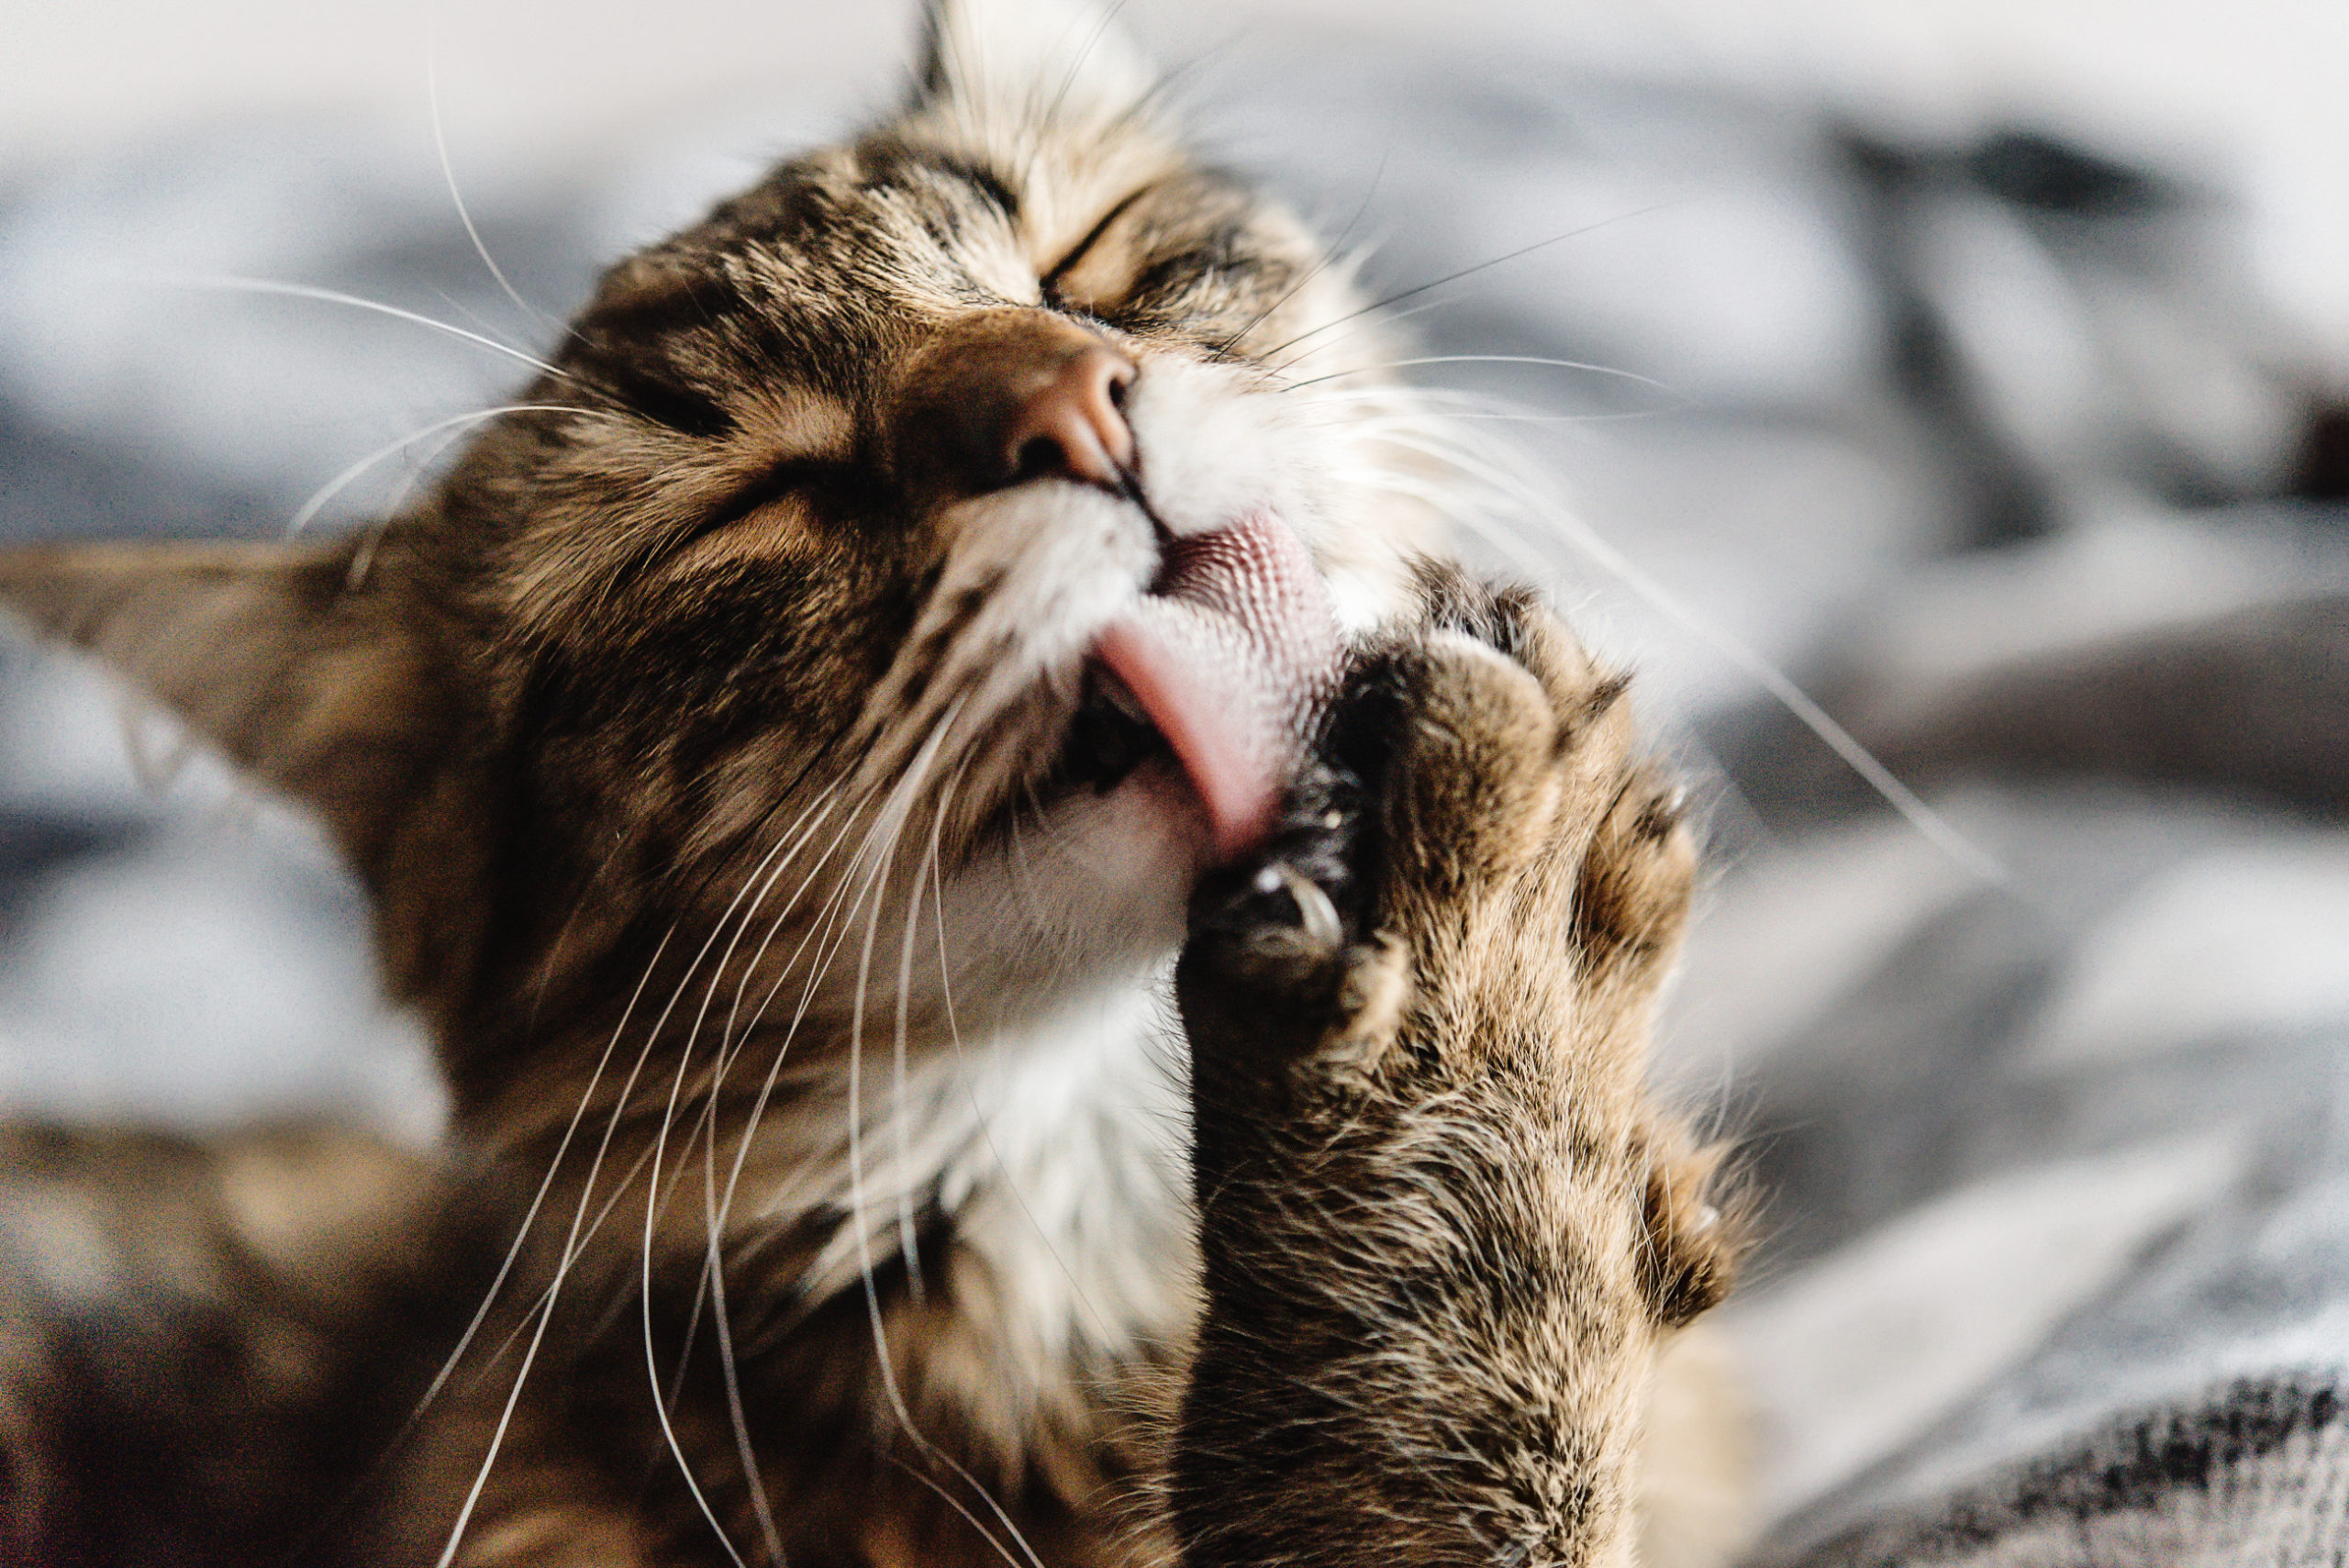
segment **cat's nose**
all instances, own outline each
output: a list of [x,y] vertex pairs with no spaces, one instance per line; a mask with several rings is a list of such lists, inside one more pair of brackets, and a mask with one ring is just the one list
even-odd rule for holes
[[1134,439],[1122,413],[1125,393],[1138,373],[1130,360],[1105,341],[1096,340],[1046,369],[1018,411],[1006,439],[1014,480],[1056,473],[1110,489],[1119,488],[1133,464]]
[[1124,411],[1125,395],[1139,373],[1133,361],[1105,337],[1064,317],[1040,310],[1006,308],[964,317],[938,333],[914,360],[902,384],[896,435],[899,467],[908,485],[929,494],[976,495],[1035,480],[1057,478],[1123,492],[1137,462],[1136,440]]

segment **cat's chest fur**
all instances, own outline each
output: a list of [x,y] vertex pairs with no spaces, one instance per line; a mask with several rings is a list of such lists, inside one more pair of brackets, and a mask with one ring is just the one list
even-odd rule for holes
[[869,1272],[956,1300],[993,1347],[988,1398],[1013,1402],[1079,1399],[1109,1364],[1174,1352],[1195,1310],[1195,1222],[1190,1213],[1183,1050],[1163,970],[1073,996],[1049,1016],[957,1040],[922,1042],[903,1067],[879,1041],[852,1077],[844,1064],[829,1073],[793,1118],[814,1140],[778,1137],[752,1154],[742,1224],[750,1229],[819,1209],[839,1219],[809,1262],[801,1288],[819,1296],[857,1291]]

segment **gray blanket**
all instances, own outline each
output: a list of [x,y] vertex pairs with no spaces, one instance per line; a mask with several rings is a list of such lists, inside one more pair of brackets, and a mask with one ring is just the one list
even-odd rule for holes
[[[1366,276],[1406,299],[1431,384],[1464,389],[1577,499],[1591,529],[1530,544],[1585,627],[1634,664],[1709,793],[1717,866],[1659,1068],[1746,1147],[1768,1238],[1744,1297],[1728,1309],[1763,1427],[1764,1563],[2340,1563],[2349,1546],[2349,438],[2252,287],[2224,193],[2009,127],[1947,145],[1905,145],[1805,108],[1520,59],[1405,57],[1319,45],[1297,57],[1259,42],[1197,75],[1219,150],[1284,185],[1328,231],[1378,244]],[[0,537],[274,533],[317,499],[316,528],[343,527],[395,500],[517,370],[480,346],[352,306],[187,285],[192,273],[265,277],[345,292],[526,342],[548,332],[490,284],[429,161],[381,127],[308,120],[234,126],[18,176],[0,196]],[[206,1124],[320,1110],[429,1138],[440,1112],[414,1028],[373,1006],[356,896],[307,830],[133,714],[133,775],[118,702],[85,670],[17,647],[0,672],[0,1087],[11,1112]],[[560,317],[607,260],[825,123],[772,105],[739,134],[643,145],[569,182],[477,180],[483,235],[526,297]],[[1925,793],[1932,815],[1900,816],[1765,689],[1765,669],[1791,673]]]

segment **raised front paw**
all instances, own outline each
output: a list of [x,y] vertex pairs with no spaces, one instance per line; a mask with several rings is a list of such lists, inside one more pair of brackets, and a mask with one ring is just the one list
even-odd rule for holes
[[1658,984],[1685,916],[1694,856],[1675,786],[1636,752],[1622,677],[1598,665],[1530,595],[1431,578],[1425,617],[1362,656],[1281,828],[1259,856],[1201,886],[1176,983],[1192,1051],[1194,1157],[1207,1301],[1175,1462],[1174,1503],[1192,1562],[1603,1562],[1628,1550],[1641,1415],[1660,1337],[1720,1294],[1733,1252],[1703,1193],[1710,1163],[1644,1093],[1644,1055]]
[[1256,857],[1208,878],[1198,893],[1178,984],[1202,1091],[1212,1100],[1223,1077],[1262,1113],[1251,1090],[1318,1067],[1368,1069],[1409,1034],[1418,1064],[1428,1067],[1540,1033],[1549,1052],[1604,1056],[1585,1065],[1636,1073],[1653,992],[1685,916],[1694,857],[1676,784],[1636,753],[1622,676],[1599,666],[1528,592],[1485,592],[1447,577],[1430,583],[1425,618],[1363,653],[1275,833]]

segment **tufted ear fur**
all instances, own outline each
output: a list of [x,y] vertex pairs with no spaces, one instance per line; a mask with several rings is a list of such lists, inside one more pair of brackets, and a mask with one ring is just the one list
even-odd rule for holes
[[445,695],[451,687],[406,617],[395,613],[385,573],[353,586],[351,544],[107,544],[34,547],[0,553],[0,601],[46,631],[93,653],[162,703],[254,777],[317,810],[362,873],[379,873],[398,818],[429,789],[452,728]]
[[1149,94],[1154,74],[1108,12],[1082,0],[930,0],[925,7],[922,54],[916,86],[922,104],[947,107],[970,123],[998,127],[1032,127],[1056,120],[1080,123],[1108,119],[1130,110]]

